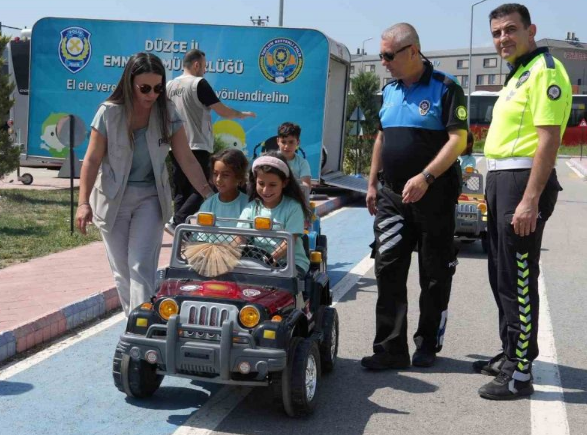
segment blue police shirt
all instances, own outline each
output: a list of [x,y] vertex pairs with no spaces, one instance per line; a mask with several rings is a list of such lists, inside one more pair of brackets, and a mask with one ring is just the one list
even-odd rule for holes
[[383,89],[383,103],[380,112],[380,129],[384,134],[384,141],[382,149],[382,168],[386,179],[393,184],[403,185],[411,178],[421,172],[431,162],[448,140],[448,131],[454,129],[467,130],[467,117],[466,102],[463,90],[453,77],[439,71],[435,71],[429,62],[424,62],[425,69],[419,81],[408,87],[400,80],[391,81]]

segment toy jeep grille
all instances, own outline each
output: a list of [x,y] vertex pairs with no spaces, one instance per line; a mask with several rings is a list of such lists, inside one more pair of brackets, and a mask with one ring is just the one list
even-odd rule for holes
[[457,213],[458,217],[459,217],[466,220],[477,220],[478,218],[478,210],[476,205],[474,204],[458,204],[457,207]]
[[[180,317],[181,323],[193,325],[209,326],[220,328],[224,322],[229,319],[234,321],[237,325],[238,312],[238,308],[232,305],[208,303],[197,301],[186,301],[182,304]],[[220,341],[220,334],[212,334],[201,332],[192,332],[184,331],[185,337],[216,341]]]

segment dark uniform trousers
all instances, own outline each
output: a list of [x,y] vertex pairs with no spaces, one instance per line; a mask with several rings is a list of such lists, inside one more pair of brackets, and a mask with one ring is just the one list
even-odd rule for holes
[[420,319],[414,338],[417,348],[432,352],[439,352],[442,346],[452,279],[457,264],[454,244],[455,216],[454,208],[458,195],[456,183],[447,176],[438,179],[430,186],[421,200],[415,203],[403,204],[401,194],[403,187],[384,184],[377,197],[377,212],[374,224],[375,242],[375,271],[378,289],[378,297],[376,307],[376,334],[373,347],[375,353],[383,352],[408,354],[407,331],[407,279],[413,250],[418,247],[418,257],[421,293],[419,302],[420,308]]
[[529,379],[531,363],[538,355],[537,337],[538,333],[539,307],[538,281],[541,244],[546,221],[553,212],[560,188],[555,169],[551,174],[539,201],[539,215],[537,222],[536,231],[525,237],[517,236],[511,223],[514,213],[523,196],[530,174],[530,169],[492,171],[487,173],[486,196],[488,210],[488,239],[489,243],[488,264],[489,280],[498,309],[500,336],[504,352],[508,359],[501,370],[522,381]]
[[[179,165],[171,152],[170,154],[172,165],[172,171],[174,210],[174,224],[177,225],[184,223],[188,216],[195,214],[199,209],[204,199],[193,187]],[[192,152],[200,164],[207,180],[210,178],[210,153],[202,150],[192,150]]]

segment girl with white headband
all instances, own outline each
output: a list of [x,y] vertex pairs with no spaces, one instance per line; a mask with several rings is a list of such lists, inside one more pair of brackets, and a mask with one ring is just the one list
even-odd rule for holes
[[[284,230],[293,234],[295,241],[295,261],[298,272],[301,277],[305,276],[309,268],[309,260],[305,252],[301,237],[304,232],[304,221],[311,218],[311,213],[305,201],[304,196],[297,182],[291,172],[287,162],[283,156],[276,152],[269,152],[256,159],[253,163],[249,177],[248,190],[250,201],[241,214],[240,219],[253,219],[258,216],[268,217],[282,224]],[[275,246],[263,247],[267,250],[271,249],[269,262],[276,262],[285,257],[287,250],[286,243]],[[239,226],[245,226],[248,224],[240,223]]]

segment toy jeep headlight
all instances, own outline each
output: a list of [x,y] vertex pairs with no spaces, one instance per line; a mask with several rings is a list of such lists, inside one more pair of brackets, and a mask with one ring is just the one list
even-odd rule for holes
[[163,300],[159,305],[159,314],[164,320],[168,320],[171,316],[178,313],[179,308],[175,300],[167,298]]
[[481,211],[482,214],[486,214],[487,212],[487,204],[485,203],[478,203],[477,206],[478,210]]
[[254,228],[257,230],[271,230],[272,228],[272,222],[271,218],[263,217],[256,217],[254,220]]
[[260,321],[261,317],[259,310],[255,307],[251,305],[247,305],[241,309],[239,315],[239,319],[243,326],[250,328],[257,326]]
[[197,215],[197,224],[201,226],[214,226],[215,222],[215,216],[213,213],[205,212],[199,212]]

